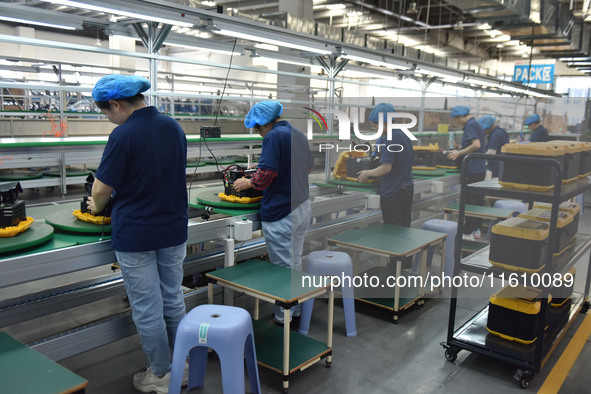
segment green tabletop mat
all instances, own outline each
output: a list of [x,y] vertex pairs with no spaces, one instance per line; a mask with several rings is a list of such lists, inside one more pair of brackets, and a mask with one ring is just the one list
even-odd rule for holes
[[218,159],[217,162],[213,159],[206,159],[205,162],[206,164],[213,165],[229,165],[234,163],[234,160],[232,159]]
[[462,251],[473,252],[475,252],[488,246],[490,245],[484,242],[468,240],[462,240],[461,247]]
[[203,205],[221,208],[246,209],[251,209],[260,208],[260,202],[244,204],[226,201],[222,200],[218,194],[224,192],[224,186],[214,186],[216,187],[211,187],[199,189],[192,189],[190,192],[190,201],[196,201]]
[[[482,206],[467,204],[465,204],[465,212],[494,218],[508,218],[512,216],[515,211],[510,209],[498,208]],[[459,203],[452,203],[445,207],[444,210],[455,211],[459,211]]]
[[53,235],[54,231],[53,227],[41,222],[33,222],[27,230],[13,237],[0,237],[0,253],[5,253],[28,248],[33,246],[38,245],[51,239]]
[[[272,368],[282,372],[283,368],[283,328],[262,320],[253,320],[253,328],[254,332],[257,361],[264,366]],[[290,331],[289,362],[289,367],[290,373],[295,371],[305,364],[330,350],[326,344],[314,339],[301,335],[294,331]]]
[[[211,212],[231,216],[237,216],[254,213],[258,213],[260,209],[234,209],[213,207]],[[197,209],[204,209],[207,207],[199,203],[188,204],[191,207]]]
[[413,169],[412,171],[412,175],[415,176],[439,177],[445,176],[448,172],[444,169],[424,170],[417,170]]
[[187,163],[187,167],[200,167],[205,166],[208,164],[203,160],[201,159],[197,165],[198,161],[199,160],[193,159],[195,160],[188,160]]
[[429,244],[446,237],[446,233],[442,233],[419,229],[411,228],[388,224],[380,223],[359,229],[349,230],[339,234],[327,237],[328,242],[335,242],[367,250],[394,256],[407,256]]
[[67,393],[75,392],[84,388],[88,382],[84,379],[38,352],[32,349],[3,332],[0,332],[0,380],[2,387],[2,392],[14,394],[44,394]]
[[[293,270],[273,264],[269,262],[255,259],[232,266],[207,273],[207,276],[216,279],[229,282],[233,284],[268,296],[274,299],[286,302],[296,300],[310,294],[319,288],[312,286],[313,275]],[[305,280],[302,287],[302,277],[310,278],[310,281]],[[323,279],[316,276],[316,284]]]
[[346,186],[352,186],[360,188],[370,189],[379,187],[379,181],[375,182],[365,183],[360,183],[356,181],[353,181],[345,179],[338,179],[330,178],[326,180],[326,182],[332,184]]
[[71,210],[61,210],[49,214],[45,219],[47,223],[58,229],[78,233],[90,233],[94,234],[109,233],[111,232],[111,224],[94,224],[85,222],[74,217]]
[[7,181],[24,180],[37,179],[43,177],[43,172],[39,171],[29,170],[0,170],[0,181]]
[[[83,176],[89,175],[91,172],[90,170],[74,169],[66,169],[66,177]],[[59,177],[62,175],[61,174],[60,170],[52,170],[54,171],[49,170],[51,171],[46,171],[45,170],[44,175],[52,177]]]

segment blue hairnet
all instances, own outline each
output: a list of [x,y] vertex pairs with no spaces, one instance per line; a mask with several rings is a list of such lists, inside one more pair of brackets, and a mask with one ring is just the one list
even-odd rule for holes
[[524,122],[525,125],[531,125],[529,124],[540,122],[541,120],[540,116],[537,114],[532,114],[527,117]]
[[465,116],[469,114],[470,112],[470,108],[466,106],[463,106],[459,105],[461,106],[456,106],[452,108],[451,113],[451,118],[454,118],[460,116]]
[[133,75],[124,75],[112,74],[104,77],[99,80],[93,89],[92,94],[94,100],[98,102],[121,99],[135,96],[137,94],[148,90],[151,86],[150,82],[145,78]]
[[387,120],[387,113],[391,112],[395,112],[395,109],[392,104],[388,103],[378,103],[371,112],[369,116],[369,121],[378,123],[379,121],[379,113],[383,113],[383,119],[385,123]]
[[265,125],[271,122],[281,115],[283,108],[282,104],[276,101],[263,101],[258,103],[257,103],[251,108],[246,117],[244,121],[244,125],[248,128],[251,128],[257,125]]
[[478,120],[478,122],[484,131],[490,128],[494,125],[496,118],[491,115],[487,115],[482,117]]

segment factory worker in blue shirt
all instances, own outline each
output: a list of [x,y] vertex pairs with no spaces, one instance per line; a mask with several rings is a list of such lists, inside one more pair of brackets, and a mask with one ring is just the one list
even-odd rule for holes
[[113,193],[111,245],[119,262],[138,335],[149,363],[147,370],[136,374],[133,379],[133,386],[141,392],[167,393],[170,379],[171,354],[178,326],[186,311],[181,285],[183,278],[183,263],[186,253],[188,206],[186,183],[186,167],[187,145],[185,134],[176,120],[162,114],[154,107],[146,105],[142,93],[150,88],[150,81],[139,76],[108,75],[98,81],[92,92],[95,103],[110,121],[118,125],[110,134],[97,171],[88,205],[92,214],[101,212]]
[[[470,113],[470,108],[466,106],[457,106],[451,109],[451,125],[464,128],[460,150],[453,150],[448,153],[448,158],[452,160],[465,156],[470,153],[485,153],[485,148],[484,133],[480,125]],[[484,159],[471,159],[468,165],[468,184],[481,181],[485,179],[486,168]],[[463,228],[464,238],[469,239],[478,239],[481,237],[480,232],[480,227],[483,219],[467,217]],[[484,206],[484,196],[477,194],[468,194],[467,199],[467,204],[479,205]]]
[[412,142],[401,130],[396,129],[392,131],[391,139],[387,139],[387,114],[395,112],[395,108],[389,103],[380,103],[374,107],[369,116],[369,121],[375,129],[382,118],[384,134],[378,139],[380,154],[379,166],[375,169],[359,171],[357,181],[364,184],[370,178],[381,178],[379,189],[381,210],[384,223],[410,227],[412,202],[414,193],[414,184],[412,178],[412,165],[414,157]]
[[[258,190],[263,190],[260,212],[261,225],[271,263],[298,271],[302,270],[302,255],[304,242],[311,216],[308,175],[313,169],[313,157],[305,135],[280,117],[284,107],[277,101],[264,101],[253,105],[246,117],[244,123],[247,128],[254,128],[263,138],[262,149],[255,174],[250,178],[238,178],[233,185],[238,192],[252,187]],[[295,326],[298,322],[301,314],[301,305],[295,305],[290,311],[291,326]],[[276,324],[284,324],[283,308],[275,306],[273,319]]]
[[524,124],[529,126],[530,130],[533,130],[532,134],[529,140],[531,142],[545,142],[549,141],[549,137],[548,130],[542,126],[540,116],[537,114],[532,114],[525,119]]
[[[486,154],[500,154],[502,146],[510,142],[506,130],[497,125],[495,117],[491,115],[487,115],[480,118],[478,121],[488,139],[486,147]],[[491,178],[495,178],[499,176],[499,168],[500,164],[498,160],[488,160],[487,173]]]

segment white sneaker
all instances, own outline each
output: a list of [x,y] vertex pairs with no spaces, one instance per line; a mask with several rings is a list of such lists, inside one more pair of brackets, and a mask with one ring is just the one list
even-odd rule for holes
[[139,391],[146,393],[155,392],[158,394],[167,394],[169,386],[170,380],[170,372],[161,377],[156,376],[158,375],[153,374],[149,366],[145,372],[141,372],[134,375],[133,382],[134,387]]
[[472,241],[474,240],[474,236],[473,238],[472,234],[463,234],[462,239],[464,240],[468,240]]

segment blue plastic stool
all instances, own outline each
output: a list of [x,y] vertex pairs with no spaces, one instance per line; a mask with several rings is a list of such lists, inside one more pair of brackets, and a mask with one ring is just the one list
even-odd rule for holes
[[[306,272],[317,275],[330,275],[342,278],[348,277],[350,280],[342,287],[343,303],[347,335],[349,337],[353,337],[357,336],[355,317],[354,293],[352,285],[353,279],[353,271],[351,258],[347,253],[335,251],[314,251],[308,255]],[[314,298],[302,303],[301,317],[298,332],[304,335],[308,335],[309,328],[314,302]]]
[[[526,212],[528,209],[527,205],[523,202],[514,200],[497,200],[494,204],[494,208],[510,209],[514,211],[513,216],[517,216],[522,213]],[[489,229],[487,233],[487,239],[490,239],[492,228],[499,221],[491,219],[489,225]]]
[[[444,276],[453,276],[454,260],[454,244],[457,231],[457,222],[439,219],[430,219],[423,223],[422,229],[426,230],[439,232],[447,234],[445,245],[444,272]],[[427,266],[431,265],[432,263],[434,252],[434,246],[430,246],[427,251]],[[416,255],[413,265],[413,272],[419,273],[420,255]]]
[[175,342],[169,389],[169,393],[174,394],[180,393],[186,358],[189,354],[189,378],[187,390],[197,387],[203,387],[206,368],[208,348],[214,350],[218,355],[220,361],[223,386],[224,394],[245,393],[244,366],[245,356],[251,389],[255,393],[260,393],[260,384],[257,364],[253,330],[251,317],[247,311],[241,308],[221,305],[200,305],[191,310],[182,320],[178,328]]

